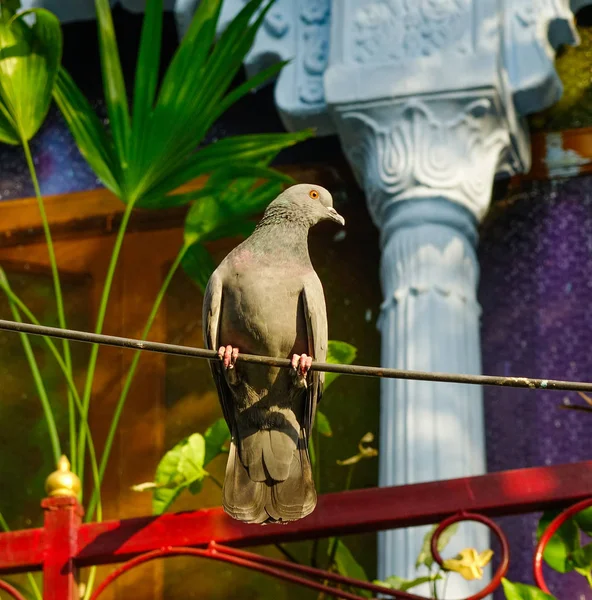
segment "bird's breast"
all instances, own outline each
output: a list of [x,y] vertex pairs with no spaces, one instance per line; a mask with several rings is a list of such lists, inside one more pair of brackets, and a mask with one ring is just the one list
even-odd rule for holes
[[241,352],[265,355],[288,357],[295,353],[308,352],[307,330],[302,297],[302,276],[282,268],[267,268],[252,270],[233,269],[224,289],[223,296],[223,319],[221,324],[220,337],[221,346],[229,344],[239,348]]

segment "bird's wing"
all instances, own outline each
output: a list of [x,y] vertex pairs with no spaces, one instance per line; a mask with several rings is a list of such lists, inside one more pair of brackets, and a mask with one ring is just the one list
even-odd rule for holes
[[[204,296],[202,317],[204,344],[206,349],[219,350],[219,336],[222,308],[223,285],[219,273],[214,272],[207,285]],[[223,414],[231,432],[234,437],[235,423],[231,392],[222,371],[221,361],[209,360],[209,364],[218,393]]]
[[[322,285],[316,273],[313,277],[308,278],[305,283],[302,295],[304,303],[304,311],[308,335],[308,347],[309,353],[317,363],[326,361],[328,342],[328,327],[325,300]],[[325,376],[325,372],[312,371],[309,381],[305,414],[305,427],[307,438],[311,433],[317,405],[321,401]]]

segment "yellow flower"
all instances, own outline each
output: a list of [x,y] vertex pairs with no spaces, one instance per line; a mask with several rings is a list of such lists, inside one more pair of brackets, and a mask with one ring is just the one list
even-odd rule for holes
[[468,580],[481,579],[483,575],[483,569],[490,561],[493,555],[493,551],[489,550],[479,553],[474,548],[469,548],[461,551],[456,559],[447,559],[443,561],[443,568],[450,571],[458,572],[464,579]]

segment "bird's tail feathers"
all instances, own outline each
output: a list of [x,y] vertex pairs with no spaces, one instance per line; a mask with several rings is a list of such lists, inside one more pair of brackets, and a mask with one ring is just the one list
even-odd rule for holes
[[269,516],[265,510],[265,501],[267,492],[264,484],[251,480],[246,469],[241,463],[234,440],[232,440],[230,446],[223,489],[223,508],[232,517],[241,521],[253,523],[263,523]]
[[236,519],[250,523],[267,523],[292,521],[305,517],[315,509],[317,497],[305,437],[301,430],[297,444],[281,430],[261,430],[242,440],[240,454],[233,438],[231,445],[227,465],[223,491],[223,505],[226,512]]

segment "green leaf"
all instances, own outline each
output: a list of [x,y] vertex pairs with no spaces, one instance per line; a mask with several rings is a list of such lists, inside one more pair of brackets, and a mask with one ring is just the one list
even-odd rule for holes
[[[189,28],[177,49],[163,80],[158,97],[154,115],[155,125],[164,125],[164,116],[173,114],[185,116],[190,105],[193,109],[193,100],[197,94],[198,89],[203,83],[205,72],[205,65],[208,55],[214,44],[217,24],[222,2],[218,0],[203,0],[199,5],[195,13]],[[166,131],[158,129],[157,134],[165,135]]]
[[[573,519],[569,519],[562,525],[549,541],[545,549],[543,557],[549,566],[558,572],[565,573],[573,570],[574,566],[571,560],[570,555],[580,547],[578,527]],[[550,523],[561,511],[547,511],[542,515],[537,528],[537,539],[539,539],[547,528]]]
[[201,492],[201,491],[203,487],[203,479],[196,479],[188,485],[188,489],[191,494],[195,495]]
[[446,529],[439,538],[437,546],[438,551],[440,552],[444,551],[454,536],[458,532],[459,523],[455,523],[446,528]]
[[[42,124],[48,111],[62,55],[62,35],[59,21],[53,14],[44,9],[31,9],[15,15],[3,4],[0,16],[0,141],[15,144],[30,140]],[[30,26],[24,19],[24,15],[35,15],[35,23]]]
[[174,194],[164,195],[152,195],[144,196],[136,202],[136,207],[144,209],[155,209],[172,208],[186,205],[198,200],[212,196],[213,190],[209,185],[197,190],[192,190],[188,192],[182,192]]
[[574,516],[574,519],[578,526],[588,535],[592,537],[592,507],[588,507],[590,508],[585,509]]
[[[203,188],[187,192],[173,193],[164,196],[162,192],[171,187],[170,182],[156,192],[143,197],[136,204],[138,208],[153,209],[168,208],[185,205],[203,199],[219,199],[228,193],[230,187],[246,181],[248,185],[242,184],[245,190],[252,188],[257,178],[269,180],[267,185],[272,185],[278,195],[283,190],[279,182],[294,184],[294,179],[273,169],[250,163],[243,164],[234,164],[230,167],[226,165],[218,168],[211,173],[207,183]],[[265,186],[259,186],[255,189],[251,190],[247,198],[237,198],[239,210],[249,199],[256,199],[261,192],[260,188]]]
[[404,591],[406,591],[425,583],[431,583],[431,582],[440,580],[443,578],[438,574],[433,574],[431,575],[418,577],[412,580],[408,580],[397,576],[389,576],[386,581],[374,580],[374,584],[383,586],[389,589]]
[[203,76],[203,68],[208,54],[215,41],[217,23],[222,2],[218,0],[203,0],[199,5],[194,15],[189,28],[179,46],[164,77],[158,99],[158,104],[162,111],[168,110],[172,112],[182,107],[185,97],[178,97],[182,88],[182,83],[188,81],[196,72]]
[[223,100],[218,108],[217,116],[222,114],[234,103],[251,91],[259,87],[277,75],[290,61],[280,61],[261,71],[254,76],[232,90]]
[[[330,340],[328,343],[327,357],[326,362],[334,364],[351,364],[355,359],[358,350],[353,346],[345,342],[339,341],[334,341]],[[325,390],[339,375],[338,373],[326,373],[324,386]]]
[[[105,99],[115,148],[123,172],[127,169],[128,164],[131,129],[127,95],[119,55],[112,18],[109,0],[95,0],[99,37],[100,52]],[[162,19],[162,10],[160,18]]]
[[[422,547],[416,561],[416,568],[419,568],[422,564],[429,568],[433,565],[434,561],[431,551],[431,540],[435,531],[438,527],[438,524],[434,524],[424,537]],[[455,523],[450,526],[443,532],[438,541],[437,548],[440,553],[444,550],[458,530],[459,524]]]
[[188,212],[185,219],[185,229],[184,234],[185,240],[185,244],[190,245],[203,240],[204,236],[212,232],[226,220],[232,219],[231,209],[223,205],[214,196],[208,196],[194,203]]
[[556,600],[555,597],[545,593],[537,587],[519,583],[513,583],[504,578],[502,578],[503,589],[507,600]]
[[[27,600],[33,600],[40,599],[39,590],[37,590],[37,593],[31,588],[13,579],[9,583]],[[34,577],[32,573],[27,573],[29,580],[29,586],[31,585],[31,579]],[[10,595],[11,599],[14,596]],[[32,580],[35,581],[35,579]]]
[[[275,134],[262,134],[228,137],[213,143],[195,152],[189,153],[175,161],[168,171],[166,177],[161,177],[157,180],[152,181],[153,177],[148,178],[143,191],[143,196],[161,198],[175,190],[188,181],[203,175],[213,173],[221,169],[229,169],[227,179],[233,179],[232,169],[239,169],[243,175],[249,164],[258,169],[261,162],[269,160],[269,156],[274,156],[281,150],[310,137],[310,132]],[[292,182],[291,178],[283,175],[284,180]],[[274,172],[279,179],[279,172]],[[264,177],[269,178],[269,169],[268,174]],[[254,172],[256,177],[261,176]]]
[[592,544],[588,544],[572,552],[570,556],[575,566],[576,567],[581,570],[588,570],[592,569]]
[[208,198],[193,205],[187,215],[185,222],[185,245],[191,245],[203,241],[210,241],[238,235],[249,236],[254,229],[255,225],[245,220],[242,215],[235,215],[223,205],[213,199]]
[[[229,85],[239,70],[272,1],[250,0],[216,41],[217,24],[222,0],[201,0],[188,32],[179,46],[158,90],[159,55],[162,32],[162,0],[155,0],[148,3],[143,25],[135,79],[132,118],[130,115],[108,0],[97,0],[102,71],[109,118],[109,136],[81,92],[67,75],[60,77],[56,99],[83,155],[103,183],[125,202],[133,202],[135,206],[149,208],[180,206],[209,195],[217,198],[225,183],[238,177],[292,180],[261,165],[284,148],[310,136],[312,132],[256,135],[226,138],[203,148],[199,145],[217,117],[250,89],[276,74],[284,65],[274,65],[228,94]],[[196,195],[174,194],[180,186],[199,176],[219,173],[226,169],[226,179]],[[225,230],[216,228],[202,235]]]
[[158,515],[162,514],[168,510],[170,506],[174,503],[184,489],[184,486],[176,486],[178,487],[166,488],[164,487],[155,489],[153,493],[152,506],[154,515]]
[[231,437],[229,429],[225,419],[220,418],[211,425],[206,431],[204,435],[205,443],[205,451],[204,466],[208,465],[213,459],[224,451],[224,445],[229,442]]
[[[369,581],[366,573],[362,566],[355,560],[349,549],[341,540],[337,540],[337,544],[334,558],[336,567],[339,574],[348,577],[364,581]],[[370,597],[371,595],[367,590],[358,590],[359,594],[365,597]],[[328,551],[329,556],[334,543],[335,538],[330,538],[329,542]]]
[[329,421],[325,414],[318,410],[317,409],[316,416],[315,425],[318,429],[318,432],[322,435],[329,437],[333,435]]
[[[131,180],[139,198],[145,196],[151,188],[167,180],[171,172],[186,155],[194,150],[209,128],[202,115],[200,106],[196,105],[194,101],[203,82],[204,74],[203,64],[215,40],[216,27],[221,4],[221,0],[203,0],[194,14],[190,28],[180,44],[166,72],[155,104],[151,103],[142,109],[150,113],[145,126],[141,131],[134,122],[134,132],[143,132],[142,141],[135,137],[132,143],[135,159],[131,167]],[[141,69],[150,69],[138,62],[136,78]],[[162,22],[162,8],[159,17]]]
[[[214,45],[213,43],[221,2],[212,0],[201,3],[187,34],[182,41],[165,77],[153,112],[149,130],[149,144],[144,165],[138,166],[138,196],[153,192],[169,182],[175,183],[166,191],[171,191],[180,185],[179,179],[186,181],[196,176],[192,169],[186,169],[186,159],[213,124],[225,94],[252,44],[261,20],[249,25],[250,17],[262,4],[262,0],[251,0],[232,21]],[[201,169],[198,174],[208,172]]]
[[145,135],[149,126],[149,122],[152,112],[158,83],[163,15],[163,0],[149,0],[146,5],[135,77],[135,82],[133,102],[133,111],[130,156],[132,162],[142,164],[142,155],[145,148]]
[[215,269],[215,264],[210,254],[202,244],[196,243],[189,247],[184,256],[181,263],[182,267],[186,273],[198,286],[204,293],[208,281]]
[[[206,47],[214,33],[219,12],[219,2],[206,2],[213,18],[209,22],[205,20],[204,29],[208,29],[204,41],[194,45],[198,50],[193,49],[191,60],[189,64],[190,73],[199,73],[198,77],[190,77],[184,81],[173,78],[173,92],[168,95],[172,98],[175,114],[183,114],[183,118],[172,124],[167,117],[170,106],[166,103],[167,79],[163,82],[162,91],[155,110],[155,119],[165,116],[163,132],[170,139],[174,139],[181,153],[170,157],[175,161],[183,157],[192,146],[195,133],[200,138],[204,135],[216,118],[223,96],[240,68],[244,58],[251,47],[266,12],[271,7],[271,0],[251,25],[252,17],[263,4],[262,0],[251,0],[243,8],[221,34],[217,42],[208,54]],[[182,54],[183,45],[188,44],[193,24],[182,42],[177,54]],[[200,118],[194,119],[198,111]],[[187,80],[190,85],[184,85]]]
[[180,460],[178,466],[178,471],[183,478],[188,481],[191,481],[204,476],[204,464],[206,447],[204,438],[201,434],[197,433],[186,438],[181,454]]
[[159,514],[165,512],[184,489],[190,486],[194,489],[201,484],[206,474],[204,467],[206,449],[205,438],[200,434],[196,433],[183,439],[173,448],[166,453],[158,465],[155,476],[155,482],[158,487],[153,491],[153,514]]
[[122,194],[119,184],[122,179],[118,162],[112,142],[108,137],[100,120],[93,110],[91,106],[65,69],[61,68],[54,89],[54,98],[71,132],[82,155],[102,183],[117,196],[121,198]]
[[576,566],[573,570],[585,578],[590,588],[592,588],[592,567],[589,565],[585,567],[580,567]]

